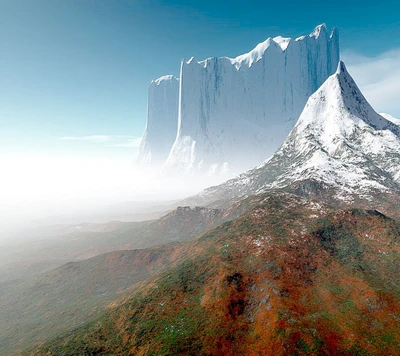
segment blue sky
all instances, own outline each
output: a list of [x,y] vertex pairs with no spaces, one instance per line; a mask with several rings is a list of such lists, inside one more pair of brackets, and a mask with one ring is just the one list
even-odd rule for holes
[[[349,69],[358,73],[356,78],[369,95],[386,95],[376,92],[378,78],[371,83],[368,75],[378,64],[382,74],[388,76],[387,56],[390,56],[390,70],[398,70],[400,55],[400,1],[306,1],[151,1],[129,0],[0,0],[0,128],[0,153],[29,154],[60,157],[83,156],[89,158],[93,156],[132,158],[145,124],[148,86],[151,80],[166,74],[178,74],[181,59],[193,56],[199,60],[212,56],[236,56],[248,51],[269,36],[281,35],[295,37],[310,33],[316,25],[325,22],[329,28],[336,26],[340,31],[342,53],[346,54],[350,63]],[[378,102],[394,115],[400,114],[400,108],[394,107],[393,100],[388,104]],[[397,83],[391,81],[388,90]]]

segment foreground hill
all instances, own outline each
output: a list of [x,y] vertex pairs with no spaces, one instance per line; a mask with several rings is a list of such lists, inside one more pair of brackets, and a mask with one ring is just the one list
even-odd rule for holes
[[[180,207],[156,221],[143,223],[121,223],[117,222],[101,225],[81,226],[84,231],[65,234],[42,250],[43,256],[37,251],[34,258],[50,258],[59,262],[58,254],[63,254],[64,258],[81,257],[118,248],[136,248],[136,250],[111,252],[84,260],[68,263],[45,273],[29,278],[0,282],[0,353],[9,354],[14,350],[26,347],[72,329],[98,316],[107,304],[125,294],[139,282],[154,275],[174,263],[177,258],[174,254],[176,242],[190,240],[228,220],[236,218],[247,209],[247,204],[232,206],[228,210],[200,208]],[[164,245],[151,249],[145,248],[160,244]]]
[[176,265],[142,285],[129,297],[114,305],[102,318],[75,330],[26,354],[36,355],[296,355],[398,355],[400,340],[400,285],[400,227],[397,222],[374,210],[338,210],[292,195],[280,194],[259,196],[255,207],[240,218],[222,225],[191,242],[184,243],[175,251]]
[[108,303],[124,294],[137,283],[153,275],[167,266],[171,260],[173,245],[169,248],[148,250],[118,251],[112,252],[80,262],[71,262],[51,271],[29,280],[7,282],[0,284],[0,341],[0,354],[11,355],[24,348],[75,328],[97,317]]

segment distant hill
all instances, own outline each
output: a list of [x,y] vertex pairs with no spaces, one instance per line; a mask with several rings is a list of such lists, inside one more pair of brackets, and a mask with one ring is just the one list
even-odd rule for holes
[[7,245],[7,248],[0,249],[0,282],[34,276],[60,266],[65,263],[72,261],[78,261],[116,250],[144,248],[167,242],[193,238],[208,229],[230,218],[230,213],[215,209],[208,209],[196,207],[192,208],[180,207],[157,220],[138,222],[127,222],[113,221],[102,224],[95,224],[85,223],[70,225],[56,225],[37,228],[27,232],[25,240]]

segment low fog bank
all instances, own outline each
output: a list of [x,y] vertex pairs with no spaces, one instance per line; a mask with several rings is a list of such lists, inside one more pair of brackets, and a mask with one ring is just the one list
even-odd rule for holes
[[28,157],[9,156],[1,157],[3,173],[0,179],[0,245],[30,238],[29,231],[38,226],[60,224],[75,224],[84,222],[101,223],[114,220],[127,221],[139,221],[157,217],[157,213],[167,211],[169,206],[208,187],[223,182],[223,177],[196,178],[192,177],[162,177],[159,173],[142,171],[135,168],[126,160],[102,159],[66,159],[42,157]]
[[156,173],[139,171],[131,166],[130,162],[110,160],[59,160],[33,157],[28,159],[3,160],[3,173],[0,178],[0,283],[29,279],[59,267],[68,262],[83,260],[109,252],[119,250],[141,248],[152,241],[146,241],[146,236],[157,236],[156,243],[162,241],[165,231],[155,226],[156,235],[149,230],[153,220],[162,217],[179,205],[182,200],[199,192],[208,186],[221,182],[225,178],[162,177]]
[[170,207],[176,202],[175,200],[157,201],[132,201],[128,202],[102,201],[72,201],[62,204],[54,203],[15,206],[14,210],[2,211],[2,218],[0,222],[0,247],[14,245],[43,238],[42,233],[44,227],[63,226],[67,227],[84,223],[99,224],[104,224],[111,221],[132,222],[137,222],[150,220],[158,218],[166,213]]

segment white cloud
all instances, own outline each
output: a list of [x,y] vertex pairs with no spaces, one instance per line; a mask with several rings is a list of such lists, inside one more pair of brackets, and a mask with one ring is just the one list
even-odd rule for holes
[[58,140],[67,141],[80,141],[92,143],[107,144],[107,146],[112,147],[138,148],[141,140],[141,138],[127,135],[92,135],[88,136],[66,136],[58,138]]
[[383,53],[375,57],[367,57],[356,53],[348,52],[343,53],[342,57],[350,73],[360,88],[364,95],[377,112],[386,112],[400,119],[400,48]]
[[80,141],[95,142],[99,143],[108,142],[112,140],[112,138],[111,136],[103,135],[92,135],[90,136],[82,136],[78,137],[70,136],[60,137],[59,140],[74,141]]

